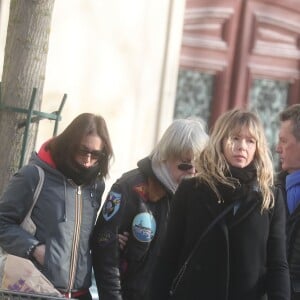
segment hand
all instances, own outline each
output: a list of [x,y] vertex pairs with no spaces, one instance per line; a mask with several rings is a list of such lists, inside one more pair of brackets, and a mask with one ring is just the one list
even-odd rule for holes
[[123,232],[122,234],[118,234],[118,238],[119,246],[121,250],[125,250],[124,249],[128,241],[129,233],[127,232]]
[[32,254],[32,255],[36,260],[39,264],[43,266],[44,265],[45,253],[45,245],[43,244],[39,245],[34,249],[34,250]]

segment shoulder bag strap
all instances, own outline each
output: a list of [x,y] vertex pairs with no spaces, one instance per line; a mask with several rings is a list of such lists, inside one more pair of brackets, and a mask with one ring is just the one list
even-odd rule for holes
[[39,181],[35,190],[33,198],[33,203],[28,213],[30,216],[33,209],[34,205],[35,205],[41,191],[44,181],[45,174],[43,169],[37,165],[34,166],[38,169],[39,177]]
[[25,224],[31,216],[32,211],[36,203],[41,191],[44,181],[45,173],[44,175],[44,170],[40,167],[36,165],[34,166],[37,168],[39,175],[39,180],[37,185],[33,196],[33,200],[32,204],[23,221],[20,226],[26,229],[27,223],[25,226]]

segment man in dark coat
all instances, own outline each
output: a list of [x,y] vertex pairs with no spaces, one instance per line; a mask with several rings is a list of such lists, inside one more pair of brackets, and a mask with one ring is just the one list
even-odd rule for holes
[[276,151],[279,153],[282,171],[278,177],[278,185],[281,186],[284,193],[287,210],[287,253],[290,271],[292,294],[292,300],[300,299],[300,217],[300,146],[300,104],[297,104],[290,106],[282,112],[281,111],[280,118],[281,123],[280,125],[279,140]]

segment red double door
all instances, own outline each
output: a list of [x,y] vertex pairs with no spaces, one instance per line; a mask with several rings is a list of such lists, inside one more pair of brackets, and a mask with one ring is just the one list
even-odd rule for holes
[[299,81],[300,77],[300,0],[187,0],[184,23],[177,90],[174,117],[185,117],[191,115],[197,115],[203,118],[211,125],[221,113],[231,108],[244,106],[256,109],[262,116],[268,136],[274,146],[278,124],[278,114],[287,104],[300,103]]

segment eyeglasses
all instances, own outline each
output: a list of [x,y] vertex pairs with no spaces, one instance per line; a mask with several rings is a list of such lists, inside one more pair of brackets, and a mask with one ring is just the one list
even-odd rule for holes
[[193,165],[189,163],[181,163],[177,165],[177,168],[182,171],[187,171],[195,167],[193,166],[195,165]]
[[91,151],[87,149],[79,149],[77,152],[78,155],[82,157],[86,157],[90,155],[90,158],[93,160],[99,160],[100,158],[105,156],[105,154],[102,150],[96,151],[98,150]]

